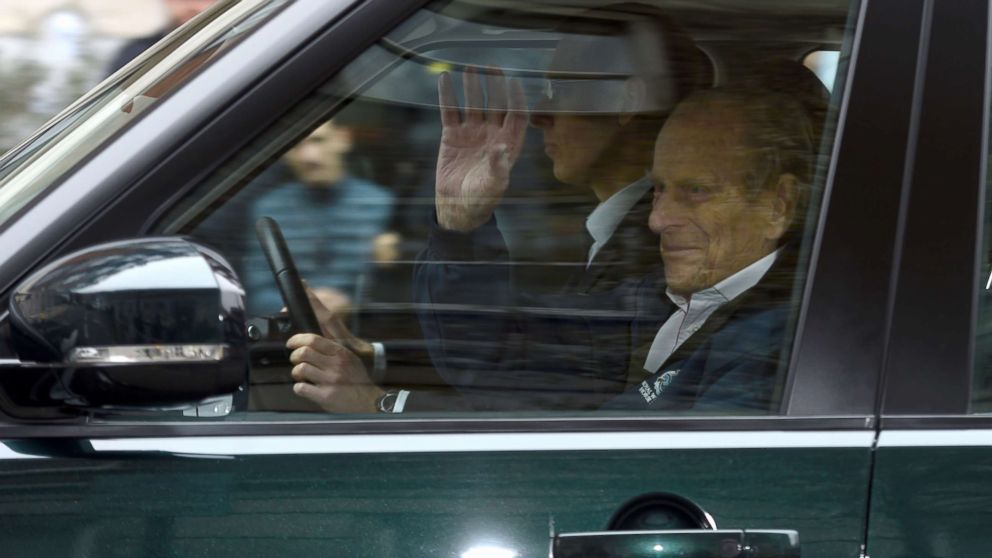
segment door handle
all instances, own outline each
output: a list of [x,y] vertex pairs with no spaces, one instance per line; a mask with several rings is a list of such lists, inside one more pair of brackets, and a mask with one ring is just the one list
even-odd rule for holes
[[659,531],[617,531],[556,534],[552,539],[551,558],[800,558],[800,551],[797,531],[781,530],[663,530]]

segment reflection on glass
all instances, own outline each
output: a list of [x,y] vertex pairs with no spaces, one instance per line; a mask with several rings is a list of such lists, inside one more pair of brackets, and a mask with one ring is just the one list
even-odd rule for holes
[[[251,392],[275,394],[255,401],[259,408],[289,410],[300,405],[330,413],[406,413],[422,411],[637,411],[666,413],[777,414],[807,265],[811,224],[817,221],[834,120],[857,5],[839,0],[817,8],[785,1],[742,8],[720,1],[649,1],[590,8],[585,2],[504,6],[475,1],[433,2],[372,46],[193,194],[163,223],[164,231],[191,234],[223,251],[246,279],[249,306],[278,333],[281,300],[251,274],[257,251],[250,224],[262,206],[295,234],[288,244],[312,288],[325,331],[358,357],[327,375],[291,379],[291,365],[271,357],[287,340],[270,335],[259,338]],[[375,186],[351,201],[327,180],[310,180],[334,160],[337,173]],[[347,130],[347,142],[327,133],[328,127]]]
[[[127,73],[120,74],[96,88],[57,117],[33,139],[5,155],[0,165],[0,225],[101,145],[114,134],[133,123],[138,115],[183,83],[207,63],[244,38],[287,0],[246,0],[242,2],[228,4],[154,49]],[[64,22],[62,17],[55,22]]]

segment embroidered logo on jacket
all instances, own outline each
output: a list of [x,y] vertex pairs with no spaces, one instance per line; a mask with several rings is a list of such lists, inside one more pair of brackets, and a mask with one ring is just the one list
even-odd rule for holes
[[651,403],[658,399],[662,394],[671,384],[676,376],[679,374],[680,370],[677,369],[664,372],[652,383],[647,380],[643,381],[639,388],[640,393],[647,403]]

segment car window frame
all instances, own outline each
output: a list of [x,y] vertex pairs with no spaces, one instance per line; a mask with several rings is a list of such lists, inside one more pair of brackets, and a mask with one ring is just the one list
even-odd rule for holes
[[[977,306],[982,286],[983,236],[987,192],[988,147],[992,38],[991,11],[986,0],[966,0],[962,2],[933,2],[925,73],[920,76],[922,91],[915,117],[917,126],[915,152],[904,207],[900,234],[902,241],[900,261],[892,279],[895,284],[890,321],[891,332],[885,365],[884,389],[880,398],[884,427],[903,428],[987,427],[992,424],[990,415],[969,415],[977,325]],[[957,188],[932,188],[936,184],[957,184]]]
[[[121,239],[123,233],[130,237],[139,236],[140,223],[101,224],[100,217],[136,188],[141,188],[145,177],[167,162],[155,160],[149,153],[184,154],[188,165],[179,164],[170,170],[169,182],[173,191],[181,184],[191,179],[189,170],[201,168],[195,154],[183,150],[182,146],[194,140],[200,132],[199,123],[217,121],[235,99],[241,98],[274,68],[281,64],[288,43],[303,43],[332,26],[360,0],[337,0],[323,3],[312,0],[296,0],[267,22],[245,41],[235,46],[223,56],[224,64],[211,63],[115,137],[110,139],[104,148],[78,164],[21,214],[0,231],[0,243],[7,249],[0,263],[0,307],[6,307],[6,297],[13,285],[35,267],[73,250],[100,242]],[[311,21],[312,31],[301,25],[302,37],[287,37],[279,31],[279,25],[300,25]],[[221,145],[239,145],[229,140],[233,136],[214,140]],[[315,18],[314,13],[336,13],[336,18]]]
[[[851,285],[869,281],[884,285],[881,298],[887,301],[891,268],[882,264],[862,273],[850,271],[848,236],[860,232],[878,241],[853,248],[858,257],[893,261],[884,251],[894,251],[898,204],[882,203],[900,197],[916,65],[915,59],[892,64],[893,56],[918,44],[925,0],[896,1],[874,0],[861,2],[849,76],[851,80],[840,109],[837,138],[817,230],[786,390],[790,397],[784,415],[763,417],[665,417],[654,415],[598,417],[493,418],[439,417],[392,417],[388,420],[329,420],[305,424],[241,422],[163,424],[141,423],[92,426],[23,425],[25,435],[150,435],[155,432],[183,433],[332,432],[478,431],[559,430],[693,430],[874,428],[875,402],[880,375],[885,317],[876,300],[836,297]],[[49,257],[103,241],[144,234],[163,212],[228,159],[207,148],[221,140],[239,137],[224,150],[229,155],[261,134],[283,113],[259,111],[261,107],[288,106],[301,100],[410,13],[426,4],[428,0],[366,0],[306,44],[236,99],[163,160],[147,167],[142,175],[119,183],[120,196],[93,215],[71,240],[60,245]],[[813,325],[820,317],[841,307],[847,318],[872,332],[864,350],[839,352],[852,335],[837,324]],[[858,194],[853,185],[870,179],[878,185],[875,193],[885,218],[881,219],[850,201]],[[890,138],[884,163],[869,170],[864,165],[865,149],[878,149],[878,142]],[[860,116],[876,113],[881,105],[890,109],[870,126]],[[828,378],[815,376],[824,366],[838,373]],[[918,19],[905,16],[919,6]],[[886,23],[899,18],[898,27]]]

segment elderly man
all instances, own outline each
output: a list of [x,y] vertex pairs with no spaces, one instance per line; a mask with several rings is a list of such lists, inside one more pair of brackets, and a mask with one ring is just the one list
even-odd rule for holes
[[645,281],[641,286],[639,316],[669,315],[660,328],[654,329],[655,321],[635,323],[632,378],[642,380],[610,406],[678,410],[730,410],[769,411],[773,402],[790,313],[789,303],[795,278],[795,248],[790,238],[804,207],[805,194],[812,175],[815,134],[810,120],[799,101],[787,95],[756,91],[711,91],[696,94],[680,106],[658,137],[652,174],[656,192],[649,225],[660,237],[660,251],[664,266],[664,293],[658,293],[660,282]]
[[[804,209],[804,193],[812,177],[814,133],[804,107],[788,95],[757,91],[712,91],[696,93],[673,112],[657,139],[651,176],[655,189],[650,225],[658,235],[665,276],[641,281],[631,289],[638,303],[637,318],[631,326],[630,390],[607,404],[608,408],[714,411],[769,411],[773,405],[781,351],[785,344],[795,267],[793,246],[788,242]],[[320,336],[300,335],[290,338],[296,392],[335,412],[371,412],[384,392],[370,383],[360,360],[341,346]],[[562,393],[574,389],[562,376]],[[526,390],[527,374],[521,374],[519,389]]]

